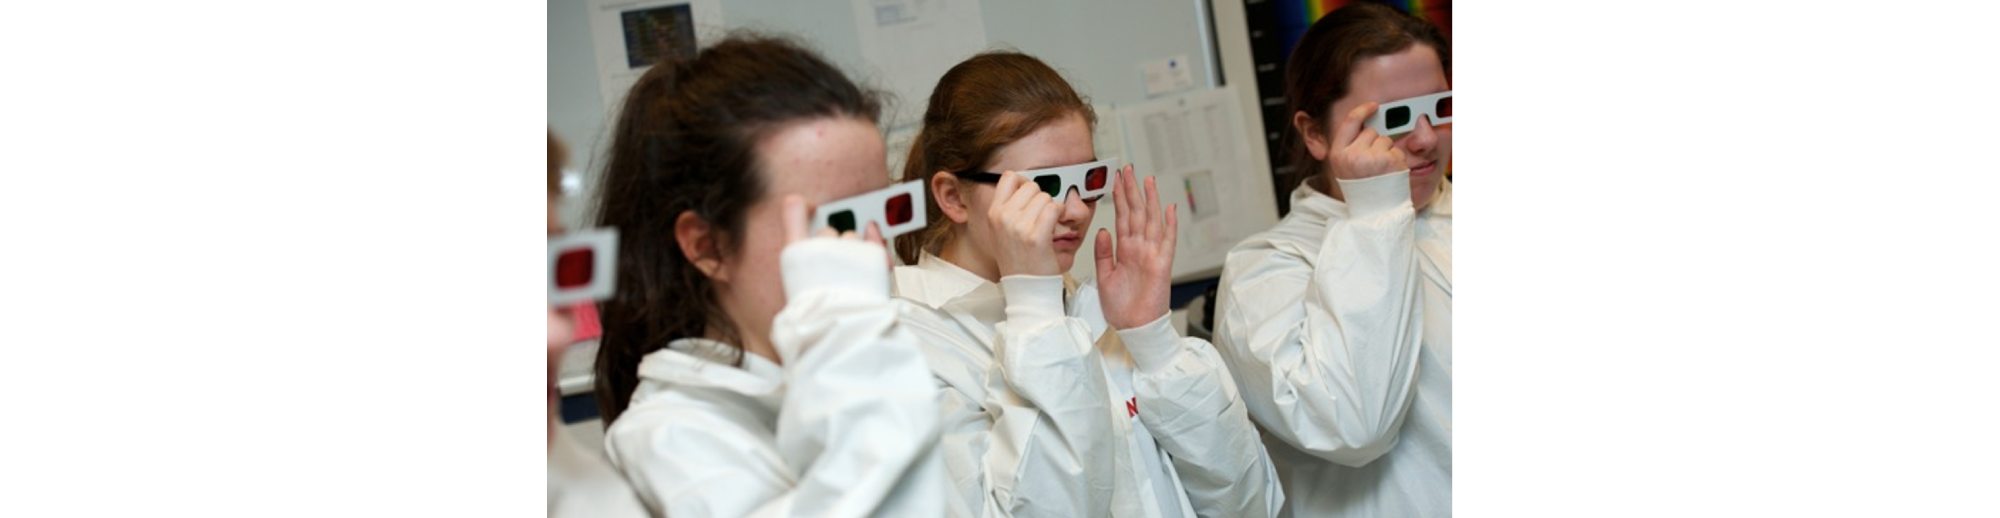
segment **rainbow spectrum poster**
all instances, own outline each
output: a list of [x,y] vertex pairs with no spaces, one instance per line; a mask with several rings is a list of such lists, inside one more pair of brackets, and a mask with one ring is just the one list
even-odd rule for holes
[[[1288,57],[1292,48],[1310,25],[1337,8],[1363,0],[1268,0],[1274,6],[1279,38],[1283,44],[1283,56]],[[1452,32],[1450,0],[1404,0],[1400,1],[1379,1],[1373,2],[1390,6],[1425,19],[1439,26],[1449,40]]]

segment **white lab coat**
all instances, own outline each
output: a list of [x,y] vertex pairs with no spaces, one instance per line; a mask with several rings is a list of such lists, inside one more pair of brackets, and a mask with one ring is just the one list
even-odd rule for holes
[[[956,494],[981,516],[1272,516],[1284,501],[1273,466],[1238,396],[1236,386],[1211,344],[1199,339],[1178,337],[1165,316],[1143,327],[1108,334],[1094,284],[1068,290],[1059,276],[1008,276],[997,285],[927,253],[916,265],[896,268],[897,294],[939,311],[956,325],[912,324],[924,336],[925,354],[936,375],[945,426],[941,445]],[[933,322],[934,311],[910,322]]]
[[1421,214],[1412,210],[1407,171],[1340,184],[1346,203],[1302,185],[1293,193],[1291,213],[1273,228],[1240,242],[1227,256],[1219,291],[1215,338],[1243,390],[1243,397],[1263,431],[1286,488],[1288,515],[1319,517],[1427,517],[1451,515],[1451,183],[1446,180],[1432,203]]
[[549,447],[547,480],[548,492],[547,505],[550,518],[609,518],[646,517],[647,513],[625,479],[615,471],[603,457],[578,443],[577,439],[558,426],[551,431],[554,436]]
[[640,382],[625,413],[606,430],[607,450],[653,514],[677,518],[760,516],[888,516],[935,517],[945,514],[947,492],[937,442],[938,420],[933,384],[914,337],[899,325],[897,304],[889,298],[885,251],[879,245],[818,237],[785,248],[780,259],[788,302],[773,323],[772,342],[784,366],[744,353],[741,369],[730,365],[735,348],[706,339],[684,338],[644,357],[639,367]]

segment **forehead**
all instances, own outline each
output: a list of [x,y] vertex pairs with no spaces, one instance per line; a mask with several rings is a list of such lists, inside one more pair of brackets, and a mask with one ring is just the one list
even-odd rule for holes
[[787,124],[760,142],[757,149],[767,185],[766,199],[777,199],[787,194],[800,194],[811,204],[824,203],[882,188],[889,183],[885,151],[881,136],[874,124],[864,119],[847,117],[825,117]]
[[1096,159],[1089,127],[1081,114],[1073,113],[1036,129],[1028,135],[997,150],[986,169],[993,172],[1004,170],[1018,171],[1084,163]]
[[1350,81],[1348,95],[1338,104],[1358,104],[1366,102],[1386,102],[1440,92],[1451,88],[1435,51],[1425,44],[1416,44],[1401,52],[1368,58],[1356,62]]

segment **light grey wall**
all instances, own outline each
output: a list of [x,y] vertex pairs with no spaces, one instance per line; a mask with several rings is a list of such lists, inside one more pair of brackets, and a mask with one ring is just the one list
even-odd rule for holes
[[[570,147],[569,167],[583,173],[586,186],[594,186],[600,157],[608,143],[609,126],[602,105],[587,8],[583,0],[548,0],[548,126]],[[558,211],[564,222],[573,228],[585,225],[583,194],[566,198]]]
[[[989,48],[1010,48],[1037,56],[1063,73],[1083,95],[1100,104],[1125,105],[1147,99],[1140,63],[1180,55],[1188,56],[1198,88],[1215,84],[1215,74],[1203,54],[1209,47],[1206,21],[1202,18],[1203,0],[981,0]],[[602,104],[585,0],[548,0],[548,71],[549,125],[573,148],[571,166],[584,175],[586,190],[593,190],[610,123]],[[850,0],[720,0],[723,23],[731,29],[746,28],[798,36],[859,81],[882,88],[888,83],[863,61]],[[582,200],[573,197],[562,209],[562,216],[573,223],[584,222]],[[897,99],[893,102],[923,104],[926,99]]]

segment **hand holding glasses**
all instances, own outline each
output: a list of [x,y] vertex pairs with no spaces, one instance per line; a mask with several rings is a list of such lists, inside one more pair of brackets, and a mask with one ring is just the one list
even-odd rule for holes
[[1407,169],[1405,153],[1391,136],[1416,130],[1418,116],[1427,117],[1433,126],[1451,123],[1451,90],[1442,92],[1381,103],[1364,103],[1351,109],[1334,128],[1334,135],[1327,158],[1330,166],[1328,172],[1334,179],[1355,180],[1377,176]]

